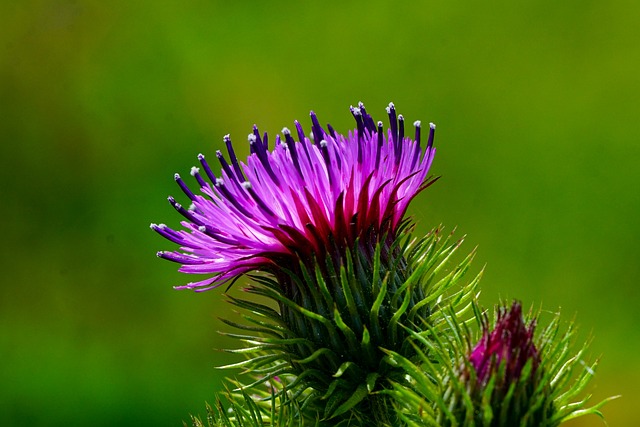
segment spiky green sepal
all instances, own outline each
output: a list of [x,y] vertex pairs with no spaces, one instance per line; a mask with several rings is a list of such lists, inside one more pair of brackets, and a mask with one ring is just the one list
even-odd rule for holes
[[[191,416],[191,426],[196,427],[233,427],[237,426],[248,427],[262,427],[266,425],[283,427],[312,426],[320,426],[320,420],[308,418],[308,412],[301,408],[295,397],[284,388],[284,384],[278,378],[265,382],[264,387],[252,390],[251,394],[237,383],[231,385],[237,388],[234,392],[228,388],[224,392],[217,396],[215,405],[206,404],[206,425],[200,417]],[[184,423],[184,427],[188,425]]]
[[250,294],[266,297],[277,303],[278,309],[246,299],[230,297],[231,302],[245,311],[246,324],[224,321],[228,324],[244,330],[245,334],[226,334],[243,340],[248,346],[232,352],[244,353],[248,359],[228,367],[242,368],[258,378],[244,389],[259,389],[270,377],[291,378],[286,387],[308,411],[315,411],[319,419],[330,420],[334,424],[347,419],[358,419],[360,423],[372,422],[376,425],[397,425],[395,411],[388,395],[381,392],[406,381],[406,370],[388,361],[387,352],[392,351],[410,360],[419,355],[409,340],[412,328],[421,328],[439,318],[431,312],[435,304],[451,304],[457,307],[469,306],[477,280],[464,287],[456,287],[466,272],[473,257],[473,252],[456,267],[446,272],[447,263],[461,244],[461,240],[455,241],[451,235],[443,236],[440,230],[435,230],[421,239],[413,239],[408,230],[392,242],[383,241],[372,248],[357,247],[346,250],[344,259],[327,257],[327,261],[310,272],[302,263],[282,277],[253,276],[255,282],[246,289]]

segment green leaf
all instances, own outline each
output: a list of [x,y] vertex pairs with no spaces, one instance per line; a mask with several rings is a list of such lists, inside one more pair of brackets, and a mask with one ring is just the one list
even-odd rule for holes
[[351,409],[363,400],[369,393],[367,389],[367,384],[360,384],[356,390],[349,399],[348,399],[336,409],[333,413],[330,418],[334,418],[338,416],[343,414]]

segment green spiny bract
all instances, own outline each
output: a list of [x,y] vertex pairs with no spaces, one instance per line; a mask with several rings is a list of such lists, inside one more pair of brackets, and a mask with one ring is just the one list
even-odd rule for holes
[[242,325],[229,321],[225,323],[246,330],[247,335],[230,334],[252,345],[237,351],[249,356],[247,360],[227,367],[242,367],[258,378],[245,389],[261,388],[265,382],[276,377],[285,381],[287,392],[300,395],[303,407],[316,412],[318,419],[331,420],[329,426],[344,420],[358,420],[357,424],[372,422],[376,425],[398,425],[391,397],[382,391],[407,381],[407,373],[404,368],[389,362],[387,355],[390,351],[412,360],[419,354],[409,340],[412,331],[431,323],[433,305],[448,302],[457,306],[468,305],[478,280],[465,287],[453,288],[465,274],[473,257],[473,252],[457,266],[447,271],[448,262],[461,243],[435,230],[422,239],[413,240],[409,232],[401,232],[401,237],[389,243],[380,243],[370,248],[357,247],[346,251],[346,259],[330,260],[310,271],[303,264],[281,277],[256,276],[246,291],[276,301],[278,309],[249,300],[230,297],[232,303],[248,312],[244,317],[251,325]]

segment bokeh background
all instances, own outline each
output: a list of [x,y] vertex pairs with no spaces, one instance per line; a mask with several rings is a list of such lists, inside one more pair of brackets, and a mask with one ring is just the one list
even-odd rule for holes
[[[479,245],[476,270],[486,264],[482,301],[489,307],[500,298],[514,298],[554,311],[561,307],[567,321],[575,315],[583,339],[593,334],[592,358],[602,356],[598,374],[589,390],[596,400],[619,393],[624,396],[603,408],[610,426],[636,426],[640,378],[639,338],[640,214],[640,5],[631,1],[525,1],[324,2],[140,1],[0,1],[0,186],[2,237],[0,305],[0,425],[178,426],[191,413],[204,413],[204,401],[213,402],[222,375],[213,366],[232,359],[215,349],[227,344],[215,331],[223,327],[218,317],[234,317],[218,291],[199,294],[171,289],[187,280],[170,264],[154,257],[157,250],[174,248],[148,229],[150,221],[177,226],[179,217],[166,201],[166,195],[180,193],[172,179],[175,171],[187,176],[200,151],[212,157],[227,132],[241,143],[254,123],[273,133],[299,119],[306,124],[310,108],[341,131],[354,127],[348,106],[362,100],[375,117],[384,118],[384,107],[392,100],[409,121],[437,122],[437,157],[432,171],[444,178],[417,199],[410,210],[424,232],[441,223],[467,236],[467,250]],[[601,426],[603,422],[596,417],[570,422],[567,426]]]

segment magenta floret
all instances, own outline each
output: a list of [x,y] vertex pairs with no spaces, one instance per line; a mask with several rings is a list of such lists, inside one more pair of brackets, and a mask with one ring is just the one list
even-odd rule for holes
[[387,109],[391,126],[385,134],[381,121],[376,124],[361,103],[355,108],[350,108],[358,126],[346,135],[337,134],[329,124],[327,133],[312,111],[312,140],[305,135],[301,125],[296,120],[297,142],[287,128],[283,129],[284,141],[277,137],[273,149],[269,150],[267,133],[262,138],[255,125],[249,139],[251,154],[244,163],[237,160],[229,135],[223,137],[230,160],[230,165],[220,151],[216,153],[222,168],[219,176],[215,176],[203,155],[197,156],[209,182],[201,176],[198,168],[191,169],[200,193],[192,192],[176,173],[176,181],[190,200],[191,207],[186,209],[170,197],[170,202],[185,218],[180,231],[165,227],[151,227],[169,240],[180,244],[180,251],[161,252],[161,257],[181,264],[180,272],[209,275],[206,279],[177,287],[183,289],[208,290],[240,275],[255,270],[273,271],[283,265],[321,259],[337,247],[350,248],[357,242],[373,245],[383,238],[393,238],[403,220],[408,205],[415,196],[434,181],[426,178],[435,153],[433,142],[435,126],[431,126],[426,149],[420,147],[420,122],[416,122],[415,140],[404,136],[404,120],[399,121],[392,103]]

